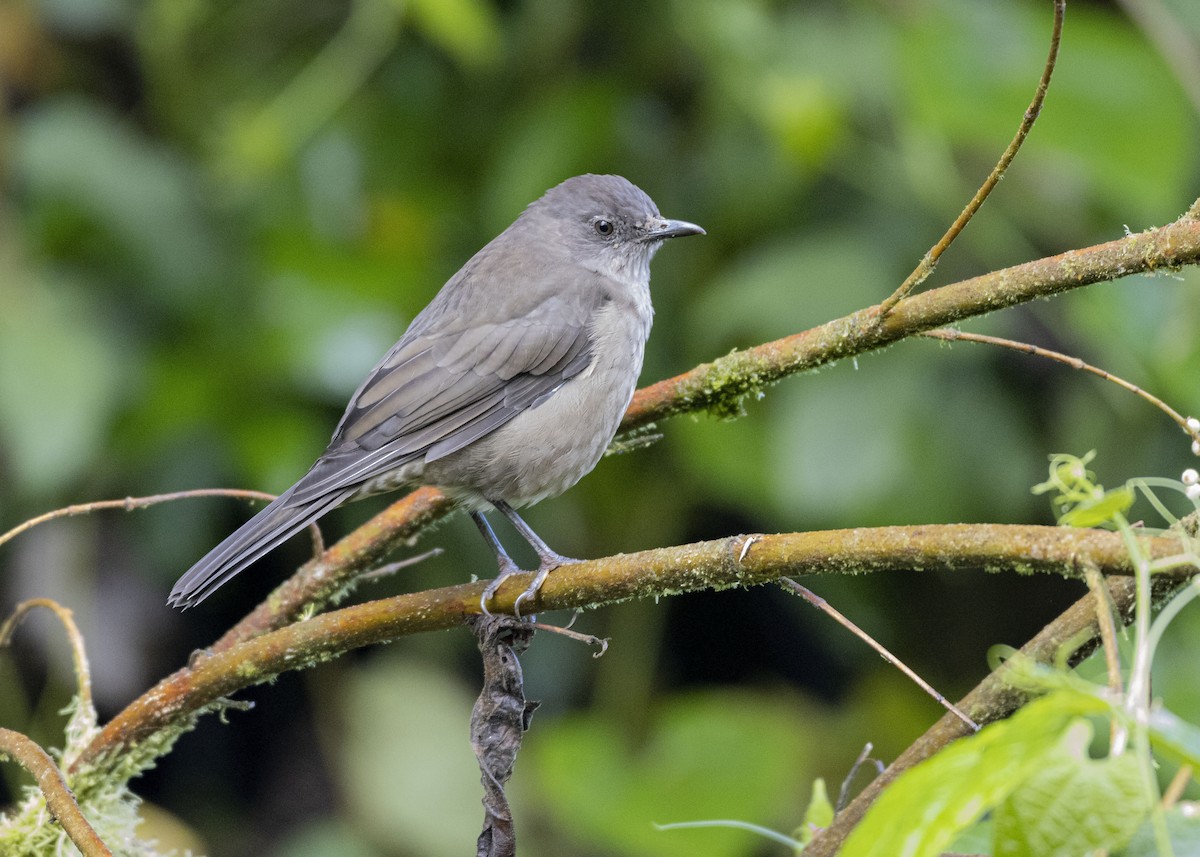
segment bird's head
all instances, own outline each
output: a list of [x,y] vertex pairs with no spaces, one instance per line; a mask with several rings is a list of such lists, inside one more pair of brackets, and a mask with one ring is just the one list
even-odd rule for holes
[[656,251],[667,239],[706,233],[701,227],[689,222],[664,218],[653,201],[644,191],[621,176],[588,174],[570,178],[551,189],[529,206],[526,216],[535,220],[540,228],[551,232],[576,262],[605,275],[641,282],[648,279],[649,263]]

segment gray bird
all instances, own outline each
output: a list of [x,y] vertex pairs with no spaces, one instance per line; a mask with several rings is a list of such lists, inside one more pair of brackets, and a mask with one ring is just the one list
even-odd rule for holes
[[534,596],[551,570],[571,560],[552,551],[513,510],[562,493],[593,469],[610,443],[635,390],[653,314],[649,286],[649,261],[667,238],[705,233],[698,225],[663,218],[649,196],[621,176],[585,175],[566,180],[529,205],[513,224],[478,252],[447,282],[355,392],[326,450],[306,475],[196,563],[175,585],[167,603],[184,608],[196,605],[239,572],[331,509],[364,496],[424,484],[436,485],[466,509],[497,556],[499,573],[480,598],[483,610],[504,579],[521,571],[504,549],[481,512],[492,507],[508,518],[539,555],[538,573],[515,606]]

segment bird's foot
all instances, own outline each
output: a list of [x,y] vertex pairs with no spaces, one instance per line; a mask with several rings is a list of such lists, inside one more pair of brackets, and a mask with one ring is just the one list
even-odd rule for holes
[[495,595],[501,585],[510,577],[523,572],[507,555],[498,556],[499,573],[486,587],[480,597],[480,605],[483,615],[490,616],[491,612],[486,605]]
[[[527,588],[516,597],[513,606],[514,614],[520,619],[522,604],[537,596],[546,579],[552,571],[561,566],[581,562],[579,560],[563,556],[553,552],[538,551],[540,560],[539,566],[533,579]],[[491,615],[486,605],[494,596],[503,582],[513,575],[526,573],[510,560],[505,562],[506,557],[499,561],[499,574],[485,589],[481,596],[480,606],[484,615]]]
[[514,601],[514,612],[516,616],[520,617],[521,604],[537,596],[543,584],[551,572],[561,566],[580,562],[581,561],[554,553],[548,556],[542,555],[540,564],[534,579],[529,585]]

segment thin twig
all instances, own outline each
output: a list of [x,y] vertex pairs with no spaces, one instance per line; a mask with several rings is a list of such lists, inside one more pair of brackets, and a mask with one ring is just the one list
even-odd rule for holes
[[51,611],[64,627],[72,653],[74,669],[77,682],[79,701],[77,712],[83,719],[82,725],[86,728],[95,727],[96,715],[93,703],[90,670],[84,640],[74,620],[72,611],[49,598],[35,598],[20,603],[0,627],[0,648],[9,645],[16,630],[27,615],[35,609],[42,608]]
[[[594,658],[602,657],[607,651],[610,642],[608,638],[603,638],[571,630],[569,626],[558,626],[531,620],[530,626],[536,629],[563,636],[569,639],[589,645],[599,647],[598,651],[592,654]],[[573,624],[578,614],[574,614],[569,623]]]
[[0,727],[0,756],[10,757],[32,774],[46,800],[47,807],[75,845],[85,857],[112,857],[112,852],[101,839],[82,813],[62,774],[50,756],[35,742],[21,733]]
[[940,328],[922,332],[918,335],[950,342],[963,341],[994,345],[1059,362],[1072,368],[1090,373],[1115,384],[1138,396],[1170,417],[1193,440],[1200,441],[1200,430],[1191,426],[1188,419],[1154,395],[1122,378],[1090,364],[1076,357],[1023,342],[981,334],[969,333],[952,328]]
[[[30,519],[0,535],[0,545],[43,523],[60,518],[82,515],[102,510],[119,509],[127,512],[177,500],[211,497],[228,497],[240,499],[258,500],[271,502],[277,495],[253,490],[214,488],[210,489],[197,489],[138,497],[99,501],[73,505],[50,511]],[[314,522],[308,528],[311,534],[314,556],[318,556],[324,552],[323,538],[318,525]]]
[[359,575],[358,581],[372,581],[382,579],[393,575],[399,571],[440,555],[444,553],[444,548],[436,547],[419,554],[401,560],[383,565]]
[[1177,803],[1192,778],[1193,770],[1192,765],[1184,764],[1177,771],[1162,796],[1162,806],[1164,810],[1169,810]]
[[898,669],[942,706],[959,718],[974,731],[978,731],[979,725],[975,722],[888,650],[837,610],[829,605],[827,601],[791,579],[785,577],[780,579],[780,584],[785,588],[800,596],[836,621],[864,641],[886,661]]
[[166,502],[199,497],[220,496],[269,501],[275,499],[275,495],[255,491],[232,489],[197,489],[140,497],[128,497],[121,499],[98,501],[73,505],[51,511],[30,519],[0,535],[0,546],[31,528],[54,519],[75,516],[108,509],[119,509],[130,511]]
[[895,292],[879,305],[878,320],[886,318],[898,303],[928,278],[935,268],[941,256],[967,225],[1005,173],[1028,135],[1040,113],[1056,63],[1060,45],[1066,0],[1054,0],[1054,16],[1049,53],[1033,99],[1023,116],[1019,129],[988,177],[958,217],[938,242],[927,252],[918,265]]
[[1115,698],[1119,698],[1123,691],[1123,680],[1117,643],[1112,600],[1105,578],[1093,564],[1084,563],[1083,568],[1086,582],[1095,599],[1098,630],[1105,658],[1109,689],[1113,692]]
[[870,754],[874,748],[872,742],[867,742],[856,759],[840,786],[838,799],[834,809],[838,813],[845,807],[850,798],[850,790],[857,775],[867,761],[873,761],[876,777],[884,771],[883,763],[876,759],[871,759]]
[[[1087,584],[1095,600],[1097,625],[1105,659],[1109,688],[1113,693],[1115,698],[1119,698],[1123,690],[1123,680],[1117,643],[1112,601],[1106,581],[1097,568],[1088,562],[1082,565]],[[1110,726],[1110,749],[1115,755],[1124,747],[1128,739],[1127,729],[1118,718],[1112,718]]]

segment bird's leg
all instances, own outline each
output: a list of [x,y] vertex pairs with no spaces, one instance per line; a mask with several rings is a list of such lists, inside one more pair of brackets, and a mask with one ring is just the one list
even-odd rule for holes
[[489,523],[481,512],[471,511],[470,516],[478,528],[485,540],[493,550],[496,556],[499,572],[497,576],[485,589],[481,596],[480,603],[483,615],[491,615],[486,605],[494,596],[500,585],[508,578],[522,571],[507,553]]
[[579,562],[579,560],[563,556],[551,549],[517,513],[506,501],[494,501],[493,506],[505,516],[534,549],[539,558],[539,565],[536,576],[527,589],[518,596],[514,603],[514,609],[519,617],[521,603],[536,596],[550,572],[561,565]]

